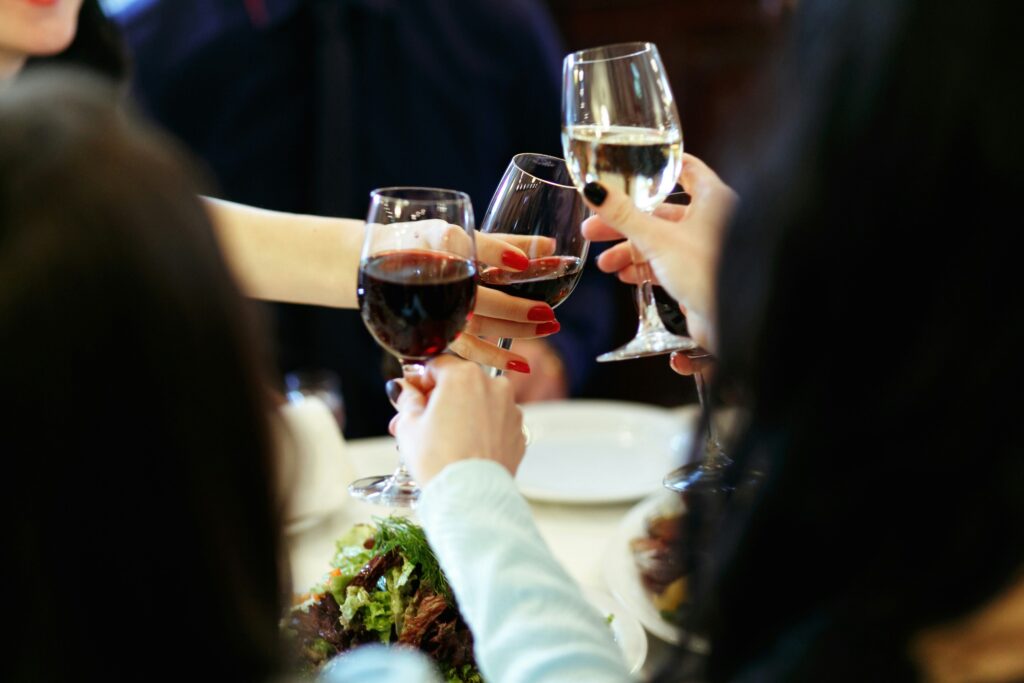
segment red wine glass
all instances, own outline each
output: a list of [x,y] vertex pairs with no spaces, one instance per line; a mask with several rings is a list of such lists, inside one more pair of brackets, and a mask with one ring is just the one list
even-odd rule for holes
[[[574,184],[563,159],[543,154],[525,153],[514,156],[492,198],[481,224],[480,232],[498,233],[527,254],[531,262],[525,271],[515,272],[492,267],[481,272],[481,284],[517,297],[543,302],[554,308],[566,300],[576,286],[582,273],[589,246],[581,231],[581,223],[590,214]],[[509,350],[512,339],[498,339],[498,346]],[[501,369],[494,369],[493,374],[501,374]]]
[[[379,344],[398,359],[406,377],[423,375],[426,361],[442,353],[463,330],[475,303],[478,276],[475,259],[474,222],[470,198],[465,193],[435,188],[391,187],[372,191],[359,272],[358,295],[361,315],[368,330]],[[363,478],[350,484],[349,493],[369,503],[399,507],[412,507],[421,492],[399,455],[399,466],[392,475]]]

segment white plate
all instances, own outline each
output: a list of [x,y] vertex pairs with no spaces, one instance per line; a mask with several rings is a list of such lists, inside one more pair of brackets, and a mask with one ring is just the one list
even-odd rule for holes
[[647,638],[642,626],[625,608],[619,601],[602,591],[584,587],[583,591],[586,598],[597,610],[602,618],[613,617],[609,625],[614,639],[621,649],[625,661],[631,675],[638,674],[646,659],[648,648]]
[[693,420],[688,417],[695,409],[685,413],[645,404],[611,401],[572,400],[529,404],[523,407],[524,422],[530,433],[530,442],[516,478],[520,491],[531,500],[570,503],[611,503],[637,500],[661,487],[662,477],[682,461],[682,455],[688,451]]
[[653,635],[671,644],[680,644],[683,636],[682,630],[663,619],[642,584],[629,544],[631,539],[645,535],[645,519],[661,511],[680,510],[682,505],[679,495],[663,489],[637,503],[623,518],[611,539],[603,566],[607,585],[610,591],[639,622]]

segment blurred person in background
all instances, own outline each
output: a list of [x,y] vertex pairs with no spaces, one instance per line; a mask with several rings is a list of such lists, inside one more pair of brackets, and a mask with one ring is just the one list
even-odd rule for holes
[[[462,2],[406,1],[261,0],[211,3],[199,0],[154,0],[139,2],[116,14],[134,61],[133,92],[151,116],[207,162],[219,181],[225,199],[276,210],[330,216],[364,216],[370,189],[404,184],[465,190],[472,198],[478,224],[511,157],[518,152],[543,152],[560,156],[559,119],[562,45],[546,8],[539,0]],[[281,372],[325,367],[339,373],[347,410],[347,437],[382,435],[393,412],[379,388],[385,377],[398,374],[397,366],[366,331],[357,312],[307,306],[274,305]],[[511,373],[521,401],[565,398],[585,384],[597,354],[611,343],[610,284],[590,267],[572,297],[558,309],[561,333],[544,340],[519,340],[512,349],[530,365],[530,374]]]
[[[334,308],[356,308],[355,282],[363,235],[363,220],[314,216],[256,209],[239,203],[204,198],[231,266],[248,295],[262,299]],[[55,0],[49,3],[32,0],[7,0],[0,5],[0,85],[11,82],[22,69],[57,63],[74,66],[121,82],[130,68],[118,31],[105,15],[97,0]],[[495,318],[518,323],[517,337],[538,337],[539,327],[529,312],[537,306],[536,302],[512,298],[493,290],[481,289],[469,330],[451,345],[451,350],[482,363],[502,368],[530,370],[525,358],[516,352],[504,351],[474,335],[487,335]],[[478,260],[510,270],[521,269],[516,260],[526,263],[524,252],[490,235],[477,235]],[[363,386],[366,401],[372,402],[381,392]],[[555,320],[549,308],[545,320]]]

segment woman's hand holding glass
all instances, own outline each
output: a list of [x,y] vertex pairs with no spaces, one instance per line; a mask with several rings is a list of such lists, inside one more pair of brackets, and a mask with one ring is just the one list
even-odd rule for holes
[[[461,336],[449,345],[449,350],[465,358],[486,366],[517,372],[529,372],[530,364],[524,356],[502,348],[479,337],[524,339],[550,336],[555,316],[553,309],[544,303],[516,297],[480,285],[473,314]],[[488,234],[476,232],[477,259],[484,264],[512,272],[525,270],[529,264],[527,253],[542,255],[554,251],[554,241],[537,238]]]
[[402,389],[394,403],[399,412],[392,421],[391,428],[407,466],[420,484],[424,485],[449,464],[469,459],[483,459],[498,462],[514,475],[526,450],[522,427],[522,412],[515,404],[512,386],[505,377],[490,378],[479,366],[448,356],[441,356],[427,362],[425,374],[413,379],[394,380]]
[[686,314],[689,333],[704,349],[714,350],[714,281],[720,244],[725,227],[735,205],[736,195],[713,171],[697,158],[686,154],[679,182],[691,196],[690,205],[661,204],[651,215],[640,211],[625,193],[609,187],[604,187],[606,195],[600,206],[590,203],[596,215],[583,223],[584,236],[593,241],[608,241],[625,238],[629,240],[609,248],[596,261],[602,271],[616,274],[622,281],[635,284],[637,280],[633,262],[632,247],[636,248],[650,264],[657,283],[678,301]]

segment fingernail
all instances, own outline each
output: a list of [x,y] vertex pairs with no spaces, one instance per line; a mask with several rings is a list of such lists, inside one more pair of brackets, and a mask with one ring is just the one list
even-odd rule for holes
[[591,203],[597,206],[601,206],[607,197],[607,191],[603,186],[596,182],[588,182],[584,188],[584,194]]
[[530,367],[526,362],[517,360],[512,360],[507,363],[506,368],[508,370],[528,374],[531,372]]
[[512,251],[504,251],[501,256],[502,263],[507,266],[519,270],[526,270],[529,266],[529,260],[527,257],[520,253]]
[[560,323],[556,321],[549,322],[545,322],[537,325],[536,330],[536,335],[543,335],[554,334],[560,330]]
[[396,380],[392,379],[387,382],[385,386],[387,396],[392,405],[397,407],[397,402],[403,389],[402,385]]
[[547,305],[539,305],[531,308],[527,314],[527,318],[529,321],[540,322],[555,321],[555,315],[552,308]]

